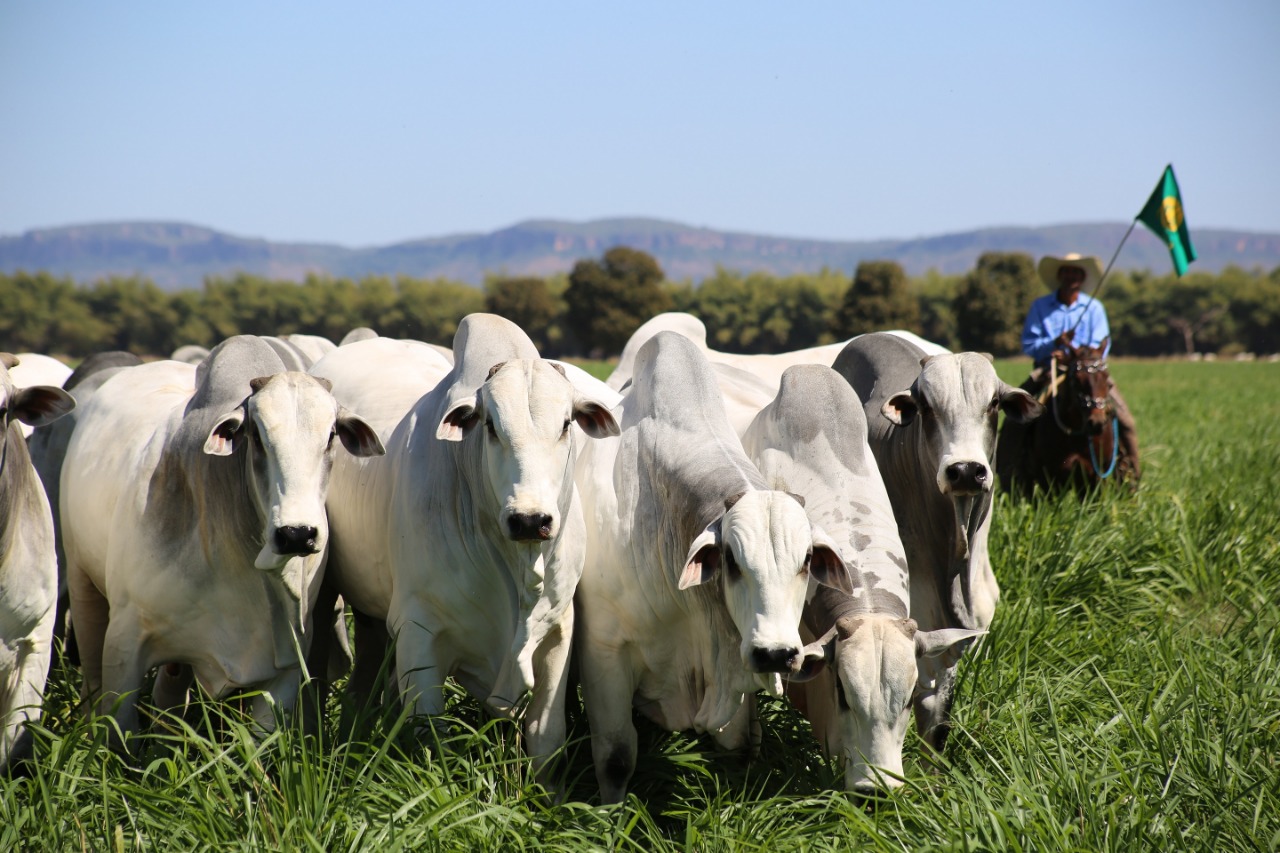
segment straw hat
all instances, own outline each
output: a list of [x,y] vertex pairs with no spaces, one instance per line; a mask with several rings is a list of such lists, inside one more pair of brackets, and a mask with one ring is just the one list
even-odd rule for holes
[[1046,256],[1041,259],[1038,266],[1038,272],[1043,282],[1053,290],[1057,290],[1059,286],[1057,278],[1059,268],[1063,266],[1075,266],[1085,271],[1086,277],[1081,289],[1086,291],[1098,284],[1102,275],[1102,266],[1099,258],[1092,256],[1085,256],[1075,253],[1069,253],[1062,257]]

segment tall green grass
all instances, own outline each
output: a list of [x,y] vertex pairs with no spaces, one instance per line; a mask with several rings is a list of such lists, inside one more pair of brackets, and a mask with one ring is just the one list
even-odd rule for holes
[[[340,699],[333,699],[320,737],[304,737],[290,727],[257,741],[235,710],[201,705],[189,720],[147,738],[128,761],[107,749],[106,723],[83,723],[73,711],[76,673],[61,672],[49,693],[36,762],[28,777],[0,780],[0,850],[428,850],[441,849],[800,850],[1254,850],[1280,846],[1280,450],[1280,365],[1119,363],[1113,367],[1139,421],[1146,476],[1136,497],[1105,490],[1087,499],[1053,495],[1028,505],[1000,497],[990,545],[1004,593],[992,632],[962,664],[954,732],[939,768],[925,767],[914,733],[908,738],[908,787],[871,807],[840,792],[839,773],[817,751],[802,720],[783,702],[764,701],[765,740],[759,760],[718,753],[707,740],[641,727],[641,759],[628,802],[609,809],[597,807],[583,712],[571,711],[571,741],[557,771],[568,801],[559,806],[534,783],[513,723],[484,720],[475,702],[455,693],[451,701],[452,734],[430,748],[408,735],[409,722],[393,714],[363,719],[355,739],[342,736]],[[1000,364],[1005,379],[1020,379],[1020,364]]]

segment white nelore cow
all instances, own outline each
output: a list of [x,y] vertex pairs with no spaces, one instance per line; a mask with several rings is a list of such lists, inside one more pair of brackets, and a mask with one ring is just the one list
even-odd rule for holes
[[[403,699],[418,714],[439,715],[445,710],[444,682],[451,675],[496,714],[510,715],[523,696],[532,691],[524,722],[528,750],[539,769],[565,739],[564,705],[574,618],[573,597],[582,569],[586,541],[582,512],[572,475],[576,447],[583,433],[594,438],[618,433],[607,402],[590,398],[577,391],[563,368],[540,358],[529,337],[514,324],[496,315],[474,314],[462,319],[453,343],[454,367],[416,401],[389,435],[387,459],[340,475],[329,501],[333,518],[342,520],[331,580],[355,610],[384,619],[395,641],[395,663]],[[374,340],[342,346],[316,367],[332,378],[340,399],[362,400],[391,386],[393,396],[405,393],[398,373],[422,372],[425,355],[402,350],[400,357],[380,357],[374,347],[397,345]],[[367,356],[366,367],[353,369],[342,361]],[[357,647],[358,666],[366,659]]]
[[[639,327],[632,335],[625,346],[614,371],[607,380],[608,386],[620,390],[631,377],[636,355],[646,342],[661,331],[674,331],[691,340],[714,365],[726,365],[746,371],[768,386],[771,395],[776,392],[783,372],[789,367],[800,364],[819,364],[830,367],[848,341],[774,354],[736,354],[717,351],[708,347],[706,328],[702,321],[693,315],[682,312],[668,312],[657,315]],[[885,333],[900,337],[922,348],[928,354],[940,354],[948,351],[944,348],[905,330],[893,330]]]
[[594,443],[580,454],[577,476],[587,514],[588,560],[578,592],[580,630],[576,645],[598,783],[604,802],[621,801],[635,766],[637,737],[632,718],[633,705],[668,730],[692,729],[713,733],[720,746],[745,746],[756,732],[751,695],[760,687],[781,693],[781,676],[802,672],[807,658],[798,629],[809,578],[849,589],[849,576],[832,540],[808,520],[798,497],[771,488],[745,454],[727,420],[712,367],[693,342],[669,330],[654,337],[637,353],[635,377],[614,413],[620,413],[621,437]]
[[[893,335],[878,333],[859,337],[849,343],[833,365],[861,398],[868,426],[868,439],[891,502],[910,568],[910,598],[913,617],[923,630],[953,629],[986,630],[991,623],[1000,593],[988,551],[997,419],[1000,411],[1020,421],[1035,418],[1044,410],[1030,395],[999,380],[988,355],[976,353],[929,355],[911,343]],[[921,661],[920,687],[915,698],[917,727],[927,744],[940,752],[947,738],[956,665],[967,643],[960,643],[955,652]]]
[[10,353],[0,353],[0,771],[11,761],[30,753],[30,736],[24,724],[38,719],[51,656],[51,644],[55,621],[58,584],[52,517],[45,493],[33,467],[19,423],[34,426],[46,425],[70,411],[76,404],[62,389],[41,384],[18,388],[9,374],[20,362]]
[[153,692],[157,707],[174,707],[184,700],[191,672],[210,695],[218,698],[238,689],[264,689],[254,703],[254,716],[265,729],[273,725],[272,701],[289,711],[296,698],[328,536],[324,502],[329,472],[338,442],[355,455],[381,454],[383,447],[369,425],[338,404],[324,382],[304,373],[286,372],[274,350],[260,338],[239,335],[220,343],[198,367],[169,360],[125,369],[103,383],[84,406],[63,462],[62,515],[72,616],[81,655],[85,692],[104,714],[113,711],[124,733],[138,728],[137,693],[149,668],[163,664]]
[[893,788],[901,783],[903,745],[917,681],[919,659],[946,653],[957,643],[982,632],[960,630],[921,631],[910,617],[908,565],[888,495],[867,442],[866,420],[859,398],[841,375],[822,365],[799,365],[784,371],[778,396],[759,413],[744,437],[744,447],[771,487],[803,495],[808,518],[832,537],[851,571],[852,593],[811,583],[803,620],[809,636],[819,638],[830,666],[818,669],[814,678],[789,690],[812,724],[815,736],[831,756],[843,759],[845,787],[850,791],[869,792],[878,784]]

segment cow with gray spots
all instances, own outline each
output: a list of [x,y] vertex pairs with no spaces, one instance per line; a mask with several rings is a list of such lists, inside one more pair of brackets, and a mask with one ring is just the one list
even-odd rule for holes
[[771,487],[802,495],[809,520],[832,536],[852,577],[852,593],[811,583],[803,623],[809,638],[817,637],[828,666],[814,668],[814,678],[794,685],[788,691],[813,725],[814,734],[829,755],[843,760],[845,788],[866,793],[880,785],[890,788],[901,785],[903,745],[919,671],[917,662],[948,652],[955,644],[981,633],[962,629],[920,630],[911,616],[908,566],[890,501],[867,441],[867,423],[861,404],[849,384],[832,369],[819,365],[799,365],[785,370],[777,397],[758,414],[743,438],[744,447]]
[[[999,379],[988,355],[970,352],[928,355],[916,345],[893,335],[877,333],[856,338],[845,347],[833,366],[850,384],[863,402],[869,441],[892,505],[910,570],[910,598],[913,617],[922,630],[957,629],[985,631],[990,625],[1000,593],[988,551],[997,419],[1000,411],[1021,421],[1036,417],[1044,410],[1031,396]],[[952,694],[958,660],[967,643],[961,643],[950,653],[921,660],[920,686],[914,700],[918,730],[931,748],[941,751],[948,733]]]

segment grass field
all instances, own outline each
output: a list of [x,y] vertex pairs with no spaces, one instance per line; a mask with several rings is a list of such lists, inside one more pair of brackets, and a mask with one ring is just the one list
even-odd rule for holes
[[[776,850],[1263,850],[1280,848],[1280,453],[1280,364],[1115,363],[1112,367],[1140,423],[1146,477],[1136,498],[1104,492],[1082,504],[1070,496],[1019,505],[1000,497],[990,545],[1003,594],[991,635],[962,665],[953,734],[940,770],[923,767],[915,734],[908,736],[907,787],[871,808],[840,793],[838,773],[819,755],[801,719],[782,702],[766,701],[763,755],[755,762],[717,754],[708,741],[641,728],[641,762],[627,803],[607,810],[596,805],[583,714],[575,708],[563,774],[574,801],[552,806],[532,782],[511,723],[484,721],[471,699],[454,698],[454,734],[448,749],[428,750],[405,738],[398,719],[377,719],[358,742],[342,742],[336,699],[322,739],[306,739],[290,728],[255,742],[243,725],[209,709],[185,730],[155,735],[128,764],[104,748],[105,726],[82,723],[72,712],[76,675],[63,672],[51,689],[32,776],[0,781],[0,850],[264,849],[367,850],[479,849]],[[1022,363],[1000,363],[1005,380],[1021,380]]]

